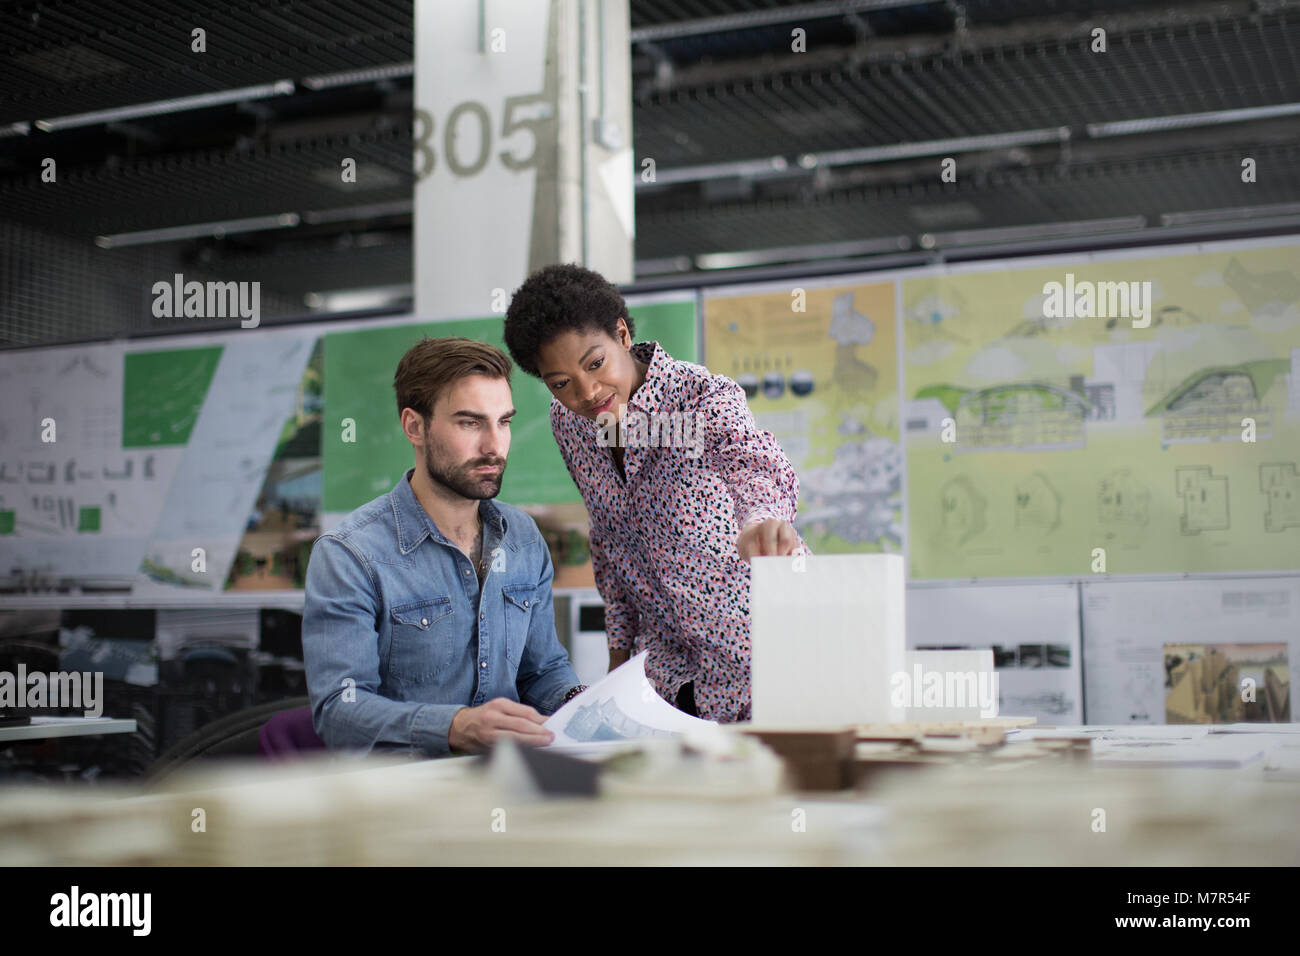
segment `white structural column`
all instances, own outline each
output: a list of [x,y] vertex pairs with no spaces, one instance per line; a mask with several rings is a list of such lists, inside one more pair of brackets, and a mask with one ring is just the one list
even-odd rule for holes
[[632,155],[628,0],[416,0],[415,80],[415,310],[425,318],[470,317],[502,312],[509,296],[531,271],[554,262],[578,262],[619,283],[632,280],[634,163]]

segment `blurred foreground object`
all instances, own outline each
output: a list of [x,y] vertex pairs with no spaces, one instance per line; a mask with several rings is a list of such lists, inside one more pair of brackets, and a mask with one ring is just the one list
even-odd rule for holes
[[[754,734],[730,730],[626,744],[596,759],[596,796],[588,796],[590,776],[579,768],[525,758],[510,744],[486,757],[419,761],[328,756],[291,765],[206,768],[168,779],[165,790],[16,788],[0,791],[0,864],[7,865],[695,865],[1300,865],[1300,835],[1295,824],[1300,782],[1267,772],[1278,754],[1293,746],[1268,745],[1274,757],[1234,770],[1177,767],[1160,771],[1099,768],[1082,755],[1097,737],[1097,729],[1037,730],[1043,737],[998,745],[969,736],[929,734],[912,725],[824,731],[839,767],[851,742],[853,774],[869,763],[877,768],[853,790],[819,793],[788,789],[800,774]],[[889,748],[873,761],[862,749]]]

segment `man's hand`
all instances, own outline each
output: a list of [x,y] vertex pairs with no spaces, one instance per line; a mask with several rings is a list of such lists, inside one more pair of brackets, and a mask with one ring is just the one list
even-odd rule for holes
[[541,746],[551,743],[555,735],[541,726],[546,719],[535,708],[502,697],[493,699],[477,707],[464,707],[454,715],[447,738],[453,752],[475,752],[487,749],[500,737],[510,737],[528,745]]
[[798,535],[791,523],[778,519],[768,519],[747,527],[738,535],[737,548],[740,556],[744,561],[756,556],[773,555],[778,556],[792,554],[798,545]]
[[613,670],[630,659],[631,653],[630,647],[623,649],[609,649],[609,672]]

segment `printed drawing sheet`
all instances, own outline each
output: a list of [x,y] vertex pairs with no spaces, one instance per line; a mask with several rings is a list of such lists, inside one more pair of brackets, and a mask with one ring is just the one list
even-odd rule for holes
[[566,704],[546,721],[544,726],[555,734],[554,740],[546,749],[584,750],[651,737],[671,737],[699,728],[717,726],[714,722],[693,717],[678,710],[661,697],[647,679],[644,667],[647,652],[642,652],[620,666]]
[[1087,722],[1095,724],[1203,724],[1216,726],[1255,723],[1272,732],[1294,721],[1291,689],[1300,677],[1300,582],[1291,576],[1170,581],[1084,581],[1081,592]]
[[1044,583],[1040,584],[908,587],[906,610],[907,646],[909,650],[950,650],[991,648],[998,681],[999,714],[1032,717],[1049,726],[1083,724],[1083,682],[1077,588],[1074,584]]

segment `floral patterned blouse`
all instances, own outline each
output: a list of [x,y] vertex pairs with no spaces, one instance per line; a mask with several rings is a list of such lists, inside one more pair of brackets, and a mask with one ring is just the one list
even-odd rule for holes
[[[615,468],[607,429],[552,400],[551,423],[560,451],[588,509],[595,580],[606,607],[606,629],[610,650],[648,651],[646,673],[660,695],[672,702],[683,684],[693,680],[696,709],[702,718],[728,722],[751,719],[750,565],[737,554],[736,539],[744,526],[771,518],[794,521],[799,483],[792,465],[771,433],[757,427],[738,383],[698,365],[673,359],[655,341],[633,345],[632,354],[649,365],[643,385],[631,396],[623,431],[625,481]],[[801,537],[795,553],[810,553]]]

